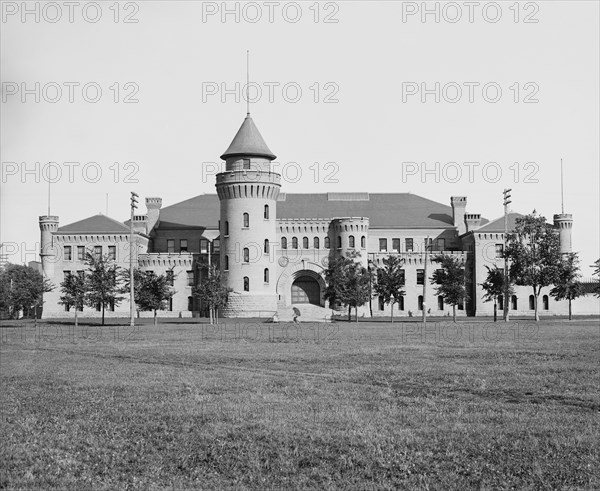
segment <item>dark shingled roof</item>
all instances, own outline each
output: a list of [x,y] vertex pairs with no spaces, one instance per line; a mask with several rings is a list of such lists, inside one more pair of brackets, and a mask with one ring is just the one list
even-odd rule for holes
[[[285,199],[277,202],[277,218],[309,218],[366,217],[370,218],[370,227],[377,228],[397,227],[412,228],[453,228],[451,207],[419,196],[407,193],[376,194],[356,193],[291,194],[285,192]],[[207,194],[198,196],[161,209],[159,229],[199,227],[216,228],[220,214],[220,205],[217,195]],[[356,199],[352,199],[352,195],[356,195]],[[342,199],[345,195],[348,199]]]
[[[480,232],[489,233],[504,233],[504,216],[503,216],[491,221],[487,224],[474,231],[480,234]],[[525,216],[517,212],[512,212],[508,214],[508,231],[511,232],[515,229],[516,223],[516,219]]]
[[62,233],[66,234],[71,233],[129,233],[129,227],[125,226],[123,223],[101,214],[100,214],[58,228],[58,233]]
[[249,114],[248,114],[228,148],[220,158],[224,160],[229,157],[246,155],[251,156],[265,157],[272,160],[277,157],[271,152]]

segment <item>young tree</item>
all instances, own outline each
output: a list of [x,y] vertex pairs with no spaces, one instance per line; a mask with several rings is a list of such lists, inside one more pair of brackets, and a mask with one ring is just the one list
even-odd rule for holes
[[102,325],[105,326],[105,308],[111,305],[117,306],[125,297],[121,295],[122,291],[121,280],[123,276],[123,269],[118,266],[108,255],[101,256],[97,256],[88,252],[85,259],[86,268],[85,283],[86,290],[85,301],[86,305],[93,307],[100,305],[102,312]]
[[5,269],[0,275],[0,282],[2,285],[3,296],[2,303],[9,311],[11,318],[16,318],[21,310],[24,314],[34,309],[34,321],[37,326],[37,308],[43,304],[43,294],[53,290],[54,286],[50,281],[46,279],[36,270],[28,266],[20,265],[8,264]]
[[339,256],[331,260],[327,269],[324,273],[326,284],[327,284],[324,296],[333,305],[339,303],[348,307],[348,320],[351,320],[351,308],[355,307],[356,319],[358,323],[357,307],[362,305],[368,301],[370,297],[369,287],[370,277],[370,272],[354,259],[359,256],[356,254],[347,257]]
[[443,297],[444,301],[452,305],[453,309],[453,321],[456,322],[456,306],[463,303],[468,297],[465,284],[465,269],[459,259],[447,254],[442,254],[434,257],[433,260],[441,265],[441,269],[434,271],[431,281],[435,286],[436,293]]
[[72,306],[75,308],[75,326],[78,326],[78,311],[84,307],[86,291],[85,277],[84,275],[74,274],[68,274],[60,285],[62,295],[59,300],[59,303],[63,305]]
[[[497,322],[497,308],[498,298],[504,295],[505,278],[504,277],[504,269],[496,266],[493,268],[486,266],[488,271],[486,279],[481,285],[486,292],[482,299],[485,302],[494,301],[494,322]],[[509,296],[515,292],[509,282],[508,289]]]
[[134,269],[134,292],[136,307],[142,311],[153,311],[153,325],[157,326],[157,310],[167,310],[169,301],[176,292],[171,285],[171,276],[165,274],[157,275],[151,272]]
[[570,253],[563,258],[560,265],[555,285],[549,293],[557,300],[568,299],[569,313],[569,320],[572,320],[572,300],[584,294],[584,290],[578,280],[581,277],[579,265],[579,261],[577,253]]
[[228,293],[233,289],[225,287],[221,283],[221,276],[220,271],[213,265],[209,266],[205,264],[203,277],[198,286],[193,288],[193,294],[197,296],[204,302],[208,303],[210,314],[210,323],[213,324],[217,316],[217,310],[226,306],[228,299]]
[[598,280],[596,284],[594,289],[594,293],[596,297],[600,297],[600,259],[599,259],[595,261],[594,265],[595,267],[593,275],[598,277]]
[[405,282],[404,272],[402,268],[405,261],[396,255],[391,255],[383,259],[384,267],[377,270],[377,279],[375,287],[375,291],[383,300],[387,304],[391,304],[391,321],[393,324],[394,304],[398,302],[401,296],[406,295],[403,289]]
[[560,244],[558,232],[549,224],[543,216],[538,216],[534,209],[532,214],[523,217],[517,218],[514,232],[508,235],[508,244],[505,256],[510,262],[509,270],[511,281],[520,286],[532,286],[534,297],[535,320],[539,322],[538,299],[541,289],[556,282],[561,262]]

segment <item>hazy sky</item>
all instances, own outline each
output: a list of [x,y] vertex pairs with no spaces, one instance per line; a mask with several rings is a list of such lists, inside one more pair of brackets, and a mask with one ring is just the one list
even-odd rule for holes
[[591,276],[590,264],[599,257],[599,3],[595,1],[489,2],[334,2],[110,2],[28,2],[25,15],[21,2],[2,2],[1,239],[12,263],[34,260],[39,239],[38,216],[47,213],[47,178],[53,179],[51,211],[63,225],[106,211],[106,193],[109,197],[109,215],[120,220],[128,219],[129,192],[163,197],[163,207],[203,193],[214,193],[214,169],[245,116],[246,49],[251,51],[250,71],[253,85],[251,113],[284,172],[284,192],[411,192],[448,205],[451,195],[467,195],[467,211],[492,219],[502,215],[502,189],[512,188],[513,210],[529,214],[534,208],[549,219],[560,210],[560,158],[565,160],[565,211],[574,215],[573,245],[581,254],[583,275]]

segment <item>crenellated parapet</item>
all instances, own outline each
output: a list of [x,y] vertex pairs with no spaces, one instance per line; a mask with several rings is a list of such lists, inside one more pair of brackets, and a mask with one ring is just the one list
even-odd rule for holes
[[138,255],[138,264],[141,269],[148,269],[157,267],[169,269],[174,267],[191,268],[194,263],[194,255],[191,253],[147,253]]

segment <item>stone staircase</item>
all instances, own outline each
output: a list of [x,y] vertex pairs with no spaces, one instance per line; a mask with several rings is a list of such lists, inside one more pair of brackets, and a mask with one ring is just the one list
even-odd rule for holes
[[297,319],[298,322],[331,322],[333,310],[332,309],[326,308],[311,304],[293,304],[289,306],[278,305],[277,318],[278,322],[293,322],[295,315],[294,309],[296,309],[300,312],[300,316]]

